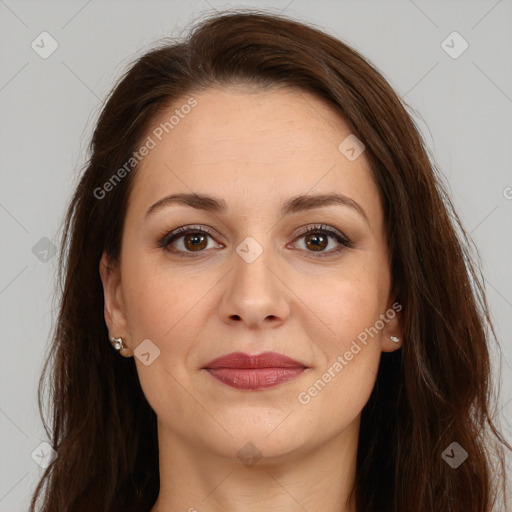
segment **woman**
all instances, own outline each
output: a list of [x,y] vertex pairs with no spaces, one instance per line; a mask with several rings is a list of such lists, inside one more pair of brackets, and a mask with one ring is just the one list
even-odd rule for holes
[[471,263],[466,235],[428,157],[417,129],[396,93],[368,61],[339,40],[293,20],[262,13],[223,13],[199,24],[184,42],[167,42],[139,58],[115,87],[103,109],[92,139],[90,159],[68,210],[62,249],[62,301],[47,370],[51,370],[53,443],[57,456],[34,492],[32,512],[39,496],[44,512],[217,510],[400,511],[489,511],[505,485],[504,471],[492,462],[508,447],[490,416],[490,372],[488,343],[494,333],[478,272]]

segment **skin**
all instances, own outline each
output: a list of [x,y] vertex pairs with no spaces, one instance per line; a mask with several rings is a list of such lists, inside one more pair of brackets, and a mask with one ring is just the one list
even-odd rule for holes
[[[138,356],[134,358],[143,391],[157,415],[161,490],[152,512],[174,511],[355,511],[354,498],[348,499],[355,475],[360,414],[372,391],[382,351],[394,351],[401,346],[389,336],[401,337],[400,313],[396,314],[306,405],[298,400],[299,393],[307,391],[350,346],[360,333],[374,324],[394,303],[382,202],[364,152],[352,162],[337,147],[352,132],[338,112],[309,93],[286,88],[262,91],[244,85],[194,94],[198,105],[144,158],[133,182],[123,235],[120,266],[110,266],[105,253],[99,267],[105,295],[105,318],[111,336],[123,336],[128,358],[143,340],[149,339],[161,352],[147,367]],[[267,351],[279,352],[306,364],[309,368],[294,380],[260,391],[237,390],[216,380],[203,368],[210,360],[234,351],[255,354]],[[343,193],[361,206],[368,220],[353,208],[335,204],[279,217],[280,206],[293,195],[329,193]],[[146,216],[147,209],[168,193],[205,193],[227,201],[226,213],[213,213],[178,204],[167,205]],[[198,224],[212,229],[199,252],[183,236],[172,243],[174,250],[192,253],[191,258],[180,257],[158,246],[161,236],[179,227]],[[331,236],[316,251],[310,235],[297,238],[298,229],[320,223],[340,230],[354,245],[323,258],[318,255],[341,245]],[[254,262],[248,263],[235,250],[250,235],[264,250]],[[262,458],[251,468],[236,455],[249,442]],[[186,102],[184,98],[153,124],[158,125]]]

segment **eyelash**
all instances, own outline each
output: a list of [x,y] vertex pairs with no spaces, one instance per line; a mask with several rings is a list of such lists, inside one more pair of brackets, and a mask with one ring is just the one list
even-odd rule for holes
[[[192,225],[190,226],[184,226],[166,234],[158,241],[158,247],[166,251],[174,254],[180,257],[197,257],[193,251],[184,251],[169,248],[170,244],[176,240],[188,234],[193,234],[202,233],[214,238],[215,234],[207,226]],[[318,234],[323,234],[335,239],[341,245],[327,252],[319,252],[317,257],[327,257],[341,252],[346,248],[354,247],[351,241],[339,231],[329,226],[321,224],[317,224],[303,229],[299,232],[294,240],[295,241],[311,233]],[[200,256],[206,252],[206,250],[197,251],[197,255]],[[315,251],[305,251],[313,253]]]

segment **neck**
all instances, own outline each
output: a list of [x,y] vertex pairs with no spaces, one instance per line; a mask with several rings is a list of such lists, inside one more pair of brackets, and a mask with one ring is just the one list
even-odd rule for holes
[[227,457],[214,452],[205,447],[185,442],[159,424],[158,430],[160,465],[160,494],[151,512],[187,511],[192,512],[220,512],[241,510],[248,512],[275,510],[290,512],[300,511],[317,512],[355,512],[355,493],[350,495],[355,479],[359,417],[355,422],[333,439],[309,449],[297,449],[295,453],[272,457],[263,457],[250,467],[251,463],[243,463],[236,457]]

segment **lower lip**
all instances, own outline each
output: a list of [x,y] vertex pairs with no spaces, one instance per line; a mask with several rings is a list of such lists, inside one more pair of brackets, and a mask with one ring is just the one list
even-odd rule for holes
[[269,388],[291,380],[302,374],[305,368],[299,367],[297,368],[265,368],[251,369],[229,368],[207,369],[210,374],[221,382],[237,389],[256,390]]

